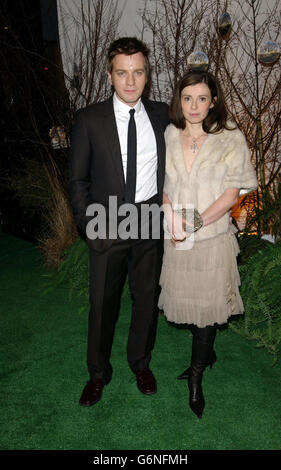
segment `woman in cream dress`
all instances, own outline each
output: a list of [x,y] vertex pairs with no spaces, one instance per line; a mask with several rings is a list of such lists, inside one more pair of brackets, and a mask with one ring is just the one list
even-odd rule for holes
[[[162,288],[159,303],[160,307],[169,321],[189,325],[193,336],[190,367],[177,378],[188,380],[190,407],[198,417],[202,416],[205,403],[201,384],[204,369],[208,365],[212,366],[217,357],[213,348],[217,325],[227,323],[229,316],[243,313],[243,306],[239,291],[239,277],[236,260],[238,246],[230,220],[230,210],[237,202],[240,191],[249,192],[257,188],[257,179],[250,160],[250,153],[244,136],[234,123],[227,122],[227,113],[220,85],[215,77],[209,72],[189,72],[179,82],[174,93],[170,109],[171,124],[166,128],[166,171],[163,201],[166,226],[165,233],[163,265],[160,282]],[[185,213],[177,211],[180,207],[197,211],[198,217],[190,220]]]

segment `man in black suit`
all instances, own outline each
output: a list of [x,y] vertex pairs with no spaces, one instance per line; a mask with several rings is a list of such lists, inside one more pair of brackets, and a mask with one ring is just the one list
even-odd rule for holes
[[[137,236],[123,237],[118,230],[114,236],[108,231],[110,204],[113,197],[118,211],[117,223],[124,222],[124,212],[119,211],[125,203],[130,204],[139,216],[143,204],[161,206],[165,169],[165,152],[164,131],[168,122],[168,108],[166,104],[145,99],[142,95],[149,76],[148,50],[145,44],[135,38],[120,38],[112,43],[108,52],[108,78],[115,91],[110,99],[87,107],[77,112],[72,134],[69,188],[71,202],[77,226],[86,237],[90,256],[90,304],[87,361],[90,378],[81,395],[80,404],[86,406],[92,405],[101,399],[103,387],[111,381],[112,371],[110,358],[115,326],[119,312],[122,289],[127,275],[132,298],[132,313],[127,348],[128,363],[136,378],[138,388],[142,393],[151,394],[156,392],[157,384],[149,365],[155,340],[158,310],[157,306],[162,255],[161,237],[151,236],[153,220],[150,220],[150,235],[144,239],[141,235],[141,226],[137,226]],[[106,216],[106,235],[102,238],[90,227],[95,213],[90,210],[98,204],[104,208]]]

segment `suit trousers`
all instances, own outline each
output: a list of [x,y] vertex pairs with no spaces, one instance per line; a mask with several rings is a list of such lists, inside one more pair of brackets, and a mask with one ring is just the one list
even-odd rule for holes
[[113,369],[110,360],[115,328],[119,313],[122,292],[127,275],[132,302],[131,317],[127,346],[127,358],[129,365],[133,372],[139,369],[148,367],[155,341],[158,315],[158,299],[160,291],[159,282],[163,251],[163,241],[158,239],[131,239],[125,240],[118,238],[103,254],[90,249],[90,306],[88,330],[88,339],[87,362],[90,378],[102,378],[107,384],[111,379]]

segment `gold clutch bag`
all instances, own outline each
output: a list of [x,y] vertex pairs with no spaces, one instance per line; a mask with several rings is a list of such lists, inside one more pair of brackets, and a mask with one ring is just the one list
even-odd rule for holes
[[196,208],[192,209],[189,209],[184,208],[180,209],[176,209],[173,211],[180,215],[183,219],[185,219],[187,223],[183,223],[183,228],[185,232],[189,233],[193,233],[197,231],[202,227],[203,223],[202,217],[201,216]]

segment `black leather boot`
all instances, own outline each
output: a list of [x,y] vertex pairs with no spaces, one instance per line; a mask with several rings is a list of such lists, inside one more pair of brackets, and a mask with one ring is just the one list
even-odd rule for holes
[[[210,369],[211,369],[213,365],[217,360],[216,352],[213,348],[210,354],[210,358],[209,356],[208,362],[206,366],[207,368],[209,365]],[[189,376],[190,372],[190,367],[188,367],[184,372],[177,377],[178,380],[187,380]]]
[[189,396],[189,405],[192,410],[198,417],[198,418],[202,418],[203,411],[205,406],[205,401],[202,389],[202,375],[198,376],[189,375],[188,380],[188,386],[190,395]]
[[202,388],[202,379],[204,370],[209,363],[211,352],[213,348],[216,332],[216,326],[208,326],[204,328],[193,327],[192,331],[193,335],[192,350],[191,364],[188,376],[189,400],[189,405],[193,412],[201,419],[205,405],[205,401]]
[[[198,337],[198,340],[202,339],[205,343],[205,341],[207,337],[207,342],[209,342],[209,340],[214,343],[215,338],[216,334],[216,326],[209,326],[205,328],[199,328],[195,325],[191,324],[189,327],[192,333],[193,337]],[[207,362],[206,367],[210,366],[210,370],[211,369],[213,365],[217,360],[216,351],[212,348]],[[178,380],[187,380],[190,373],[190,367],[188,367],[184,372],[177,377]]]

